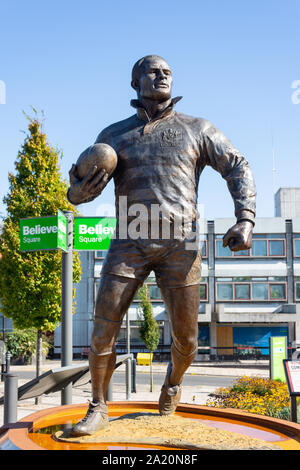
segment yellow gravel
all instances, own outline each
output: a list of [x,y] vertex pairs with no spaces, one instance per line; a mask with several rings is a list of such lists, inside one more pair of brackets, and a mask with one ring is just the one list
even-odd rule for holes
[[282,450],[279,446],[259,439],[246,436],[233,432],[212,427],[193,419],[183,417],[178,415],[162,416],[156,413],[133,413],[125,415],[110,422],[108,427],[99,431],[91,436],[70,437],[67,431],[58,431],[55,435],[56,439],[63,441],[83,443],[124,443],[149,444],[188,449],[249,450]]

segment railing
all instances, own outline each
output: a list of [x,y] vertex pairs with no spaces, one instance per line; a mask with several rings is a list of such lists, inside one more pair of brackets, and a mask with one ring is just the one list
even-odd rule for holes
[[[198,346],[198,360],[203,356],[214,356],[216,360],[249,360],[253,359],[255,360],[262,359],[269,360],[269,346],[252,346],[245,346]],[[157,349],[154,352],[153,361],[170,360],[171,345],[159,345]],[[145,346],[141,344],[130,344],[130,352],[136,356],[137,353],[149,352]],[[125,343],[120,342],[116,344],[116,350],[117,354],[123,354],[127,353],[127,347]],[[90,346],[84,345],[77,345],[73,347],[81,350],[81,357],[87,357]],[[287,358],[291,360],[293,353],[298,350],[291,346],[287,346]],[[55,348],[60,349],[60,346],[55,346]],[[300,357],[300,350],[299,352],[299,359]],[[203,358],[204,361],[207,358]]]

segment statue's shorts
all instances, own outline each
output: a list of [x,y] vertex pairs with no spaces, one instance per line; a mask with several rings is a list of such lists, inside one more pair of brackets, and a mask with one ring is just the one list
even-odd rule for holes
[[129,278],[139,279],[142,283],[153,270],[159,287],[174,288],[199,284],[201,280],[201,254],[199,248],[187,240],[171,239],[148,240],[144,239],[118,239],[116,238],[111,241],[110,247],[102,268],[101,274],[112,274]]

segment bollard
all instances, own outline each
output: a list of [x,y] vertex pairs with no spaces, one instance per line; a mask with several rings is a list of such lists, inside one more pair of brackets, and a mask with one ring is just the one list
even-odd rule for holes
[[3,362],[1,365],[1,382],[5,381],[4,380],[5,369],[5,365]]
[[11,373],[6,373],[4,376],[4,425],[11,423],[15,423],[17,420],[17,415],[18,393],[18,375]]
[[126,360],[126,400],[129,400],[131,396],[131,360],[130,358]]
[[113,382],[111,378],[111,381],[109,383],[106,394],[106,400],[111,402],[112,400],[113,402]]
[[136,360],[134,357],[131,362],[131,379],[132,377],[131,386],[131,391],[132,393],[136,393]]
[[10,373],[10,368],[11,354],[8,350],[6,353],[6,367],[5,371],[6,373]]

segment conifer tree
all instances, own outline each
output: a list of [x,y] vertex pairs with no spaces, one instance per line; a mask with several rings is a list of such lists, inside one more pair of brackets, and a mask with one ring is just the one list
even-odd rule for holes
[[[59,167],[59,159],[62,154],[50,145],[42,128],[43,121],[38,117],[34,109],[35,114],[33,118],[27,116],[29,122],[27,135],[15,162],[15,174],[9,173],[9,191],[3,200],[6,205],[7,213],[4,219],[0,236],[0,253],[2,257],[0,264],[0,290],[1,310],[5,317],[12,318],[14,327],[20,329],[35,328],[37,332],[37,345],[40,345],[41,332],[52,331],[58,326],[61,319],[61,250],[46,251],[20,252],[19,222],[21,218],[49,216],[56,215],[58,210],[72,210],[75,214],[75,209],[66,199],[67,182],[62,179]],[[78,254],[74,252],[73,271],[73,283],[79,282],[81,271]],[[40,351],[37,350],[36,357],[40,358]]]
[[150,392],[154,391],[153,390],[153,382],[152,359],[152,354],[157,348],[159,343],[160,335],[159,328],[153,314],[153,308],[150,299],[148,286],[145,284],[139,289],[138,296],[140,300],[139,306],[141,313],[139,316],[139,333],[141,338],[145,344],[150,353]]

